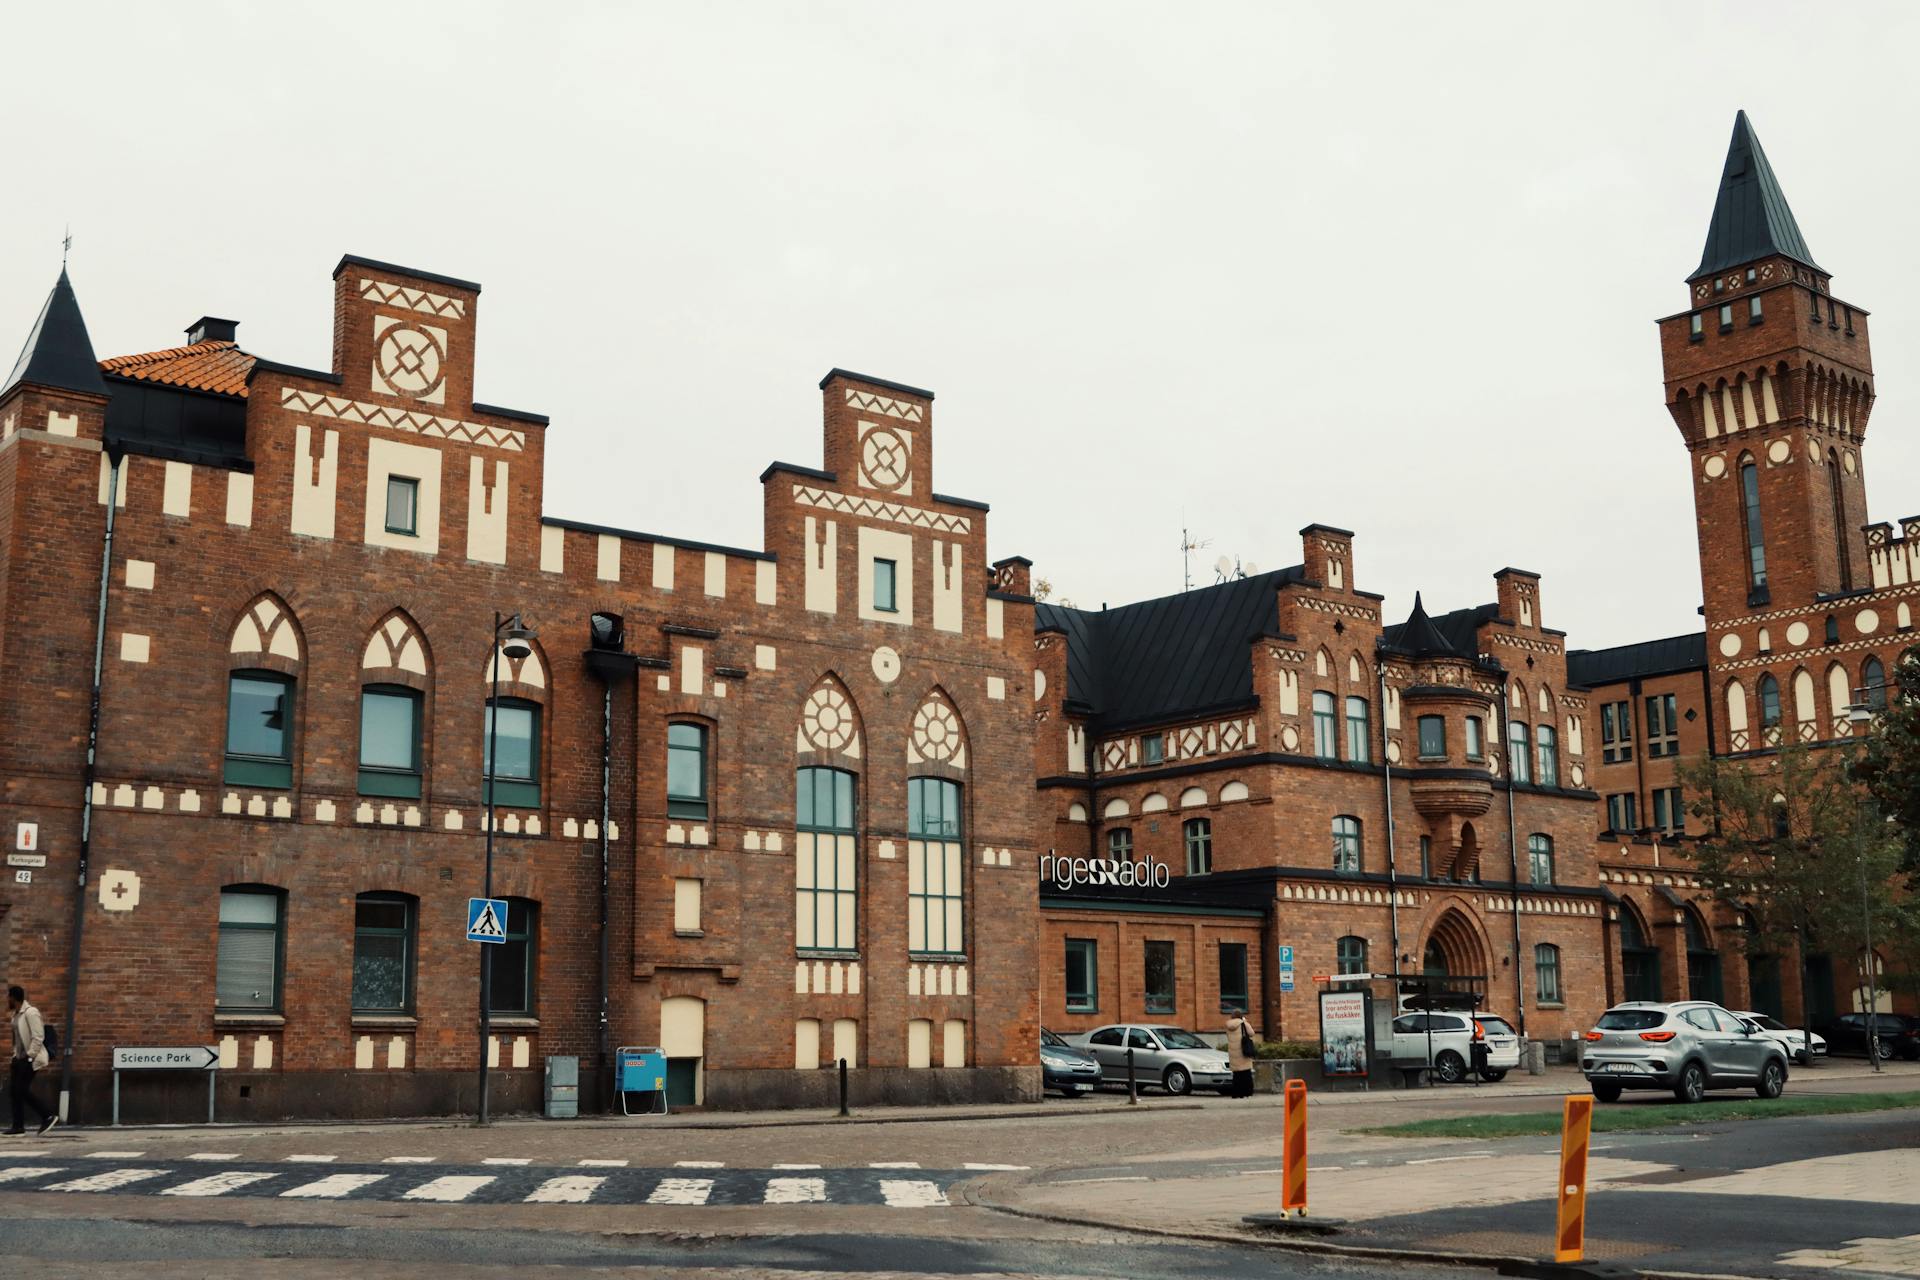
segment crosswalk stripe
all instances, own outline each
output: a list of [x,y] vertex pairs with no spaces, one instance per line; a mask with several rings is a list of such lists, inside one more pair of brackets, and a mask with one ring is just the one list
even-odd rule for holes
[[145,1152],[141,1150],[105,1150],[82,1153],[83,1158],[96,1159],[131,1159],[144,1157]]
[[630,1161],[623,1159],[589,1159],[579,1159],[578,1165],[582,1167],[627,1167]]
[[284,1157],[284,1161],[292,1163],[332,1163],[338,1158],[334,1155],[328,1154],[292,1154]]
[[509,1158],[491,1157],[482,1159],[481,1163],[487,1165],[525,1166],[531,1163],[530,1158]]
[[1011,1164],[981,1163],[964,1163],[961,1168],[970,1171],[1023,1171],[1028,1170],[1030,1166]]
[[935,1182],[924,1180],[896,1180],[882,1179],[879,1184],[885,1204],[890,1207],[922,1208],[927,1207],[945,1207],[950,1203],[946,1195]]
[[86,1192],[106,1191],[162,1175],[166,1171],[158,1169],[123,1168],[49,1186],[43,1189],[53,1191]]
[[43,1167],[20,1166],[0,1168],[0,1183],[30,1179],[66,1172],[65,1167]]
[[816,1170],[822,1168],[819,1163],[777,1163],[771,1167],[776,1170]]
[[0,1152],[0,1160],[5,1160],[35,1157],[44,1157],[50,1154],[50,1149],[18,1150],[9,1148]]
[[679,1168],[724,1168],[724,1162],[714,1161],[676,1161],[674,1167]]
[[450,1202],[465,1200],[481,1188],[495,1182],[497,1177],[490,1175],[450,1175],[434,1179],[405,1193],[402,1199]]
[[425,1164],[434,1162],[437,1157],[429,1156],[391,1156],[383,1159],[381,1163],[404,1164]]
[[185,1158],[195,1161],[221,1161],[238,1159],[238,1153],[219,1153],[203,1152],[190,1154]]
[[648,1197],[649,1204],[700,1205],[706,1204],[714,1184],[712,1179],[667,1178],[663,1180]]
[[922,1166],[917,1162],[908,1161],[904,1162],[874,1162],[869,1164],[868,1168],[879,1169],[918,1169]]
[[218,1196],[278,1175],[267,1172],[253,1172],[229,1171],[201,1178],[161,1190],[159,1194],[168,1196],[201,1197]]
[[585,1203],[607,1179],[603,1177],[572,1175],[550,1178],[524,1199],[528,1203]]
[[815,1202],[824,1202],[826,1198],[825,1180],[817,1178],[773,1178],[767,1182],[763,1202],[770,1204],[781,1204]]
[[334,1174],[280,1193],[281,1198],[342,1198],[355,1191],[383,1180],[389,1175],[379,1174]]

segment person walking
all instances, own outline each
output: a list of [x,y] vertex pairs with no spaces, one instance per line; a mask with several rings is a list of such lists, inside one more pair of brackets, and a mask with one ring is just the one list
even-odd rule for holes
[[12,1112],[12,1126],[4,1132],[10,1137],[25,1134],[25,1111],[30,1106],[41,1118],[38,1133],[45,1134],[59,1123],[59,1116],[32,1094],[32,1083],[36,1072],[46,1068],[50,1060],[45,1044],[44,1022],[38,1010],[28,1002],[24,989],[19,984],[8,987],[8,1004],[12,1033],[12,1055],[10,1075],[10,1096]]
[[1256,1039],[1251,1026],[1244,1014],[1236,1013],[1226,1025],[1227,1052],[1233,1078],[1230,1096],[1236,1098],[1251,1097],[1253,1092],[1253,1067]]

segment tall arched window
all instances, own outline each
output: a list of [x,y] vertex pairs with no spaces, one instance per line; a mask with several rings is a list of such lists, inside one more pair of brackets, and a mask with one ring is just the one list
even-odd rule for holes
[[1332,693],[1320,691],[1312,695],[1312,713],[1315,756],[1322,759],[1337,759],[1337,728],[1335,699]]
[[1336,946],[1336,974],[1359,974],[1369,972],[1367,956],[1368,947],[1365,938],[1353,935],[1347,935],[1338,939]]
[[1657,1001],[1661,999],[1658,952],[1649,943],[1637,912],[1629,905],[1623,904],[1619,914],[1619,929],[1622,959],[1623,994],[1627,1001]]
[[296,711],[296,681],[303,659],[303,645],[292,613],[270,593],[254,600],[238,617],[231,632],[225,753],[223,780],[232,785],[286,789],[292,786]]
[[1558,760],[1556,730],[1552,725],[1542,724],[1536,728],[1537,768],[1537,780],[1540,786],[1558,787]]
[[[483,674],[489,692],[482,742],[482,770],[489,780],[489,797],[495,793],[500,804],[513,807],[535,808],[541,805],[544,703],[548,700],[547,664],[536,640],[520,658],[511,655],[504,644],[491,655]],[[497,684],[499,697],[492,696]]]
[[1887,703],[1886,677],[1884,666],[1877,657],[1868,656],[1863,663],[1861,673],[1862,684],[1867,706],[1876,711],[1885,710]]
[[1187,820],[1183,825],[1187,875],[1208,875],[1212,870],[1211,825],[1210,819],[1202,817]]
[[1738,469],[1740,484],[1742,519],[1747,553],[1750,587],[1755,593],[1762,590],[1768,585],[1764,543],[1762,529],[1757,467],[1751,454],[1742,454]]
[[1346,719],[1347,760],[1363,763],[1370,761],[1369,704],[1364,697],[1348,696],[1345,701]]
[[796,947],[801,950],[853,950],[857,948],[856,930],[857,906],[856,833],[854,775],[846,770],[804,766],[796,771]]
[[1508,743],[1511,777],[1514,782],[1526,783],[1531,781],[1531,752],[1528,726],[1524,721],[1512,720],[1508,726]]
[[1830,496],[1841,591],[1850,590],[1852,585],[1849,530],[1847,526],[1842,479],[1842,468],[1836,451],[1830,448],[1827,462],[1830,485]]
[[909,895],[908,946],[912,953],[960,954],[965,950],[963,927],[963,833],[960,784],[942,778],[918,777],[908,779]]
[[1335,816],[1332,822],[1333,870],[1358,873],[1362,867],[1362,829],[1360,819],[1347,815]]
[[1757,683],[1760,705],[1760,721],[1763,729],[1777,729],[1781,720],[1781,707],[1779,685],[1775,677],[1770,674],[1763,674]]
[[357,791],[364,796],[417,799],[423,795],[425,705],[430,679],[430,657],[425,638],[412,618],[401,610],[391,611],[374,627],[363,649],[361,664],[360,734]]
[[1683,916],[1687,948],[1688,998],[1719,1003],[1722,998],[1721,965],[1718,953],[1707,930],[1694,910],[1685,910]]

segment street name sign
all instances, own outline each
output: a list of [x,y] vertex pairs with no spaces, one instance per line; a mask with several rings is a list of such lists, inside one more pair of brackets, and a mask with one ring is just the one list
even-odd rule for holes
[[114,1047],[112,1054],[112,1069],[116,1071],[130,1070],[216,1070],[219,1060],[219,1050],[213,1046],[184,1046],[180,1047]]
[[466,936],[469,941],[500,944],[505,942],[505,921],[507,917],[507,901],[485,898],[470,898],[467,931]]

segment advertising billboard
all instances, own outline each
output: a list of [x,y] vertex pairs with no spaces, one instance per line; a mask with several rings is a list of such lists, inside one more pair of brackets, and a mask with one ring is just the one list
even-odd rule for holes
[[1322,1047],[1322,1072],[1325,1079],[1367,1077],[1371,1055],[1371,995],[1365,991],[1329,990],[1319,994],[1320,1032]]

